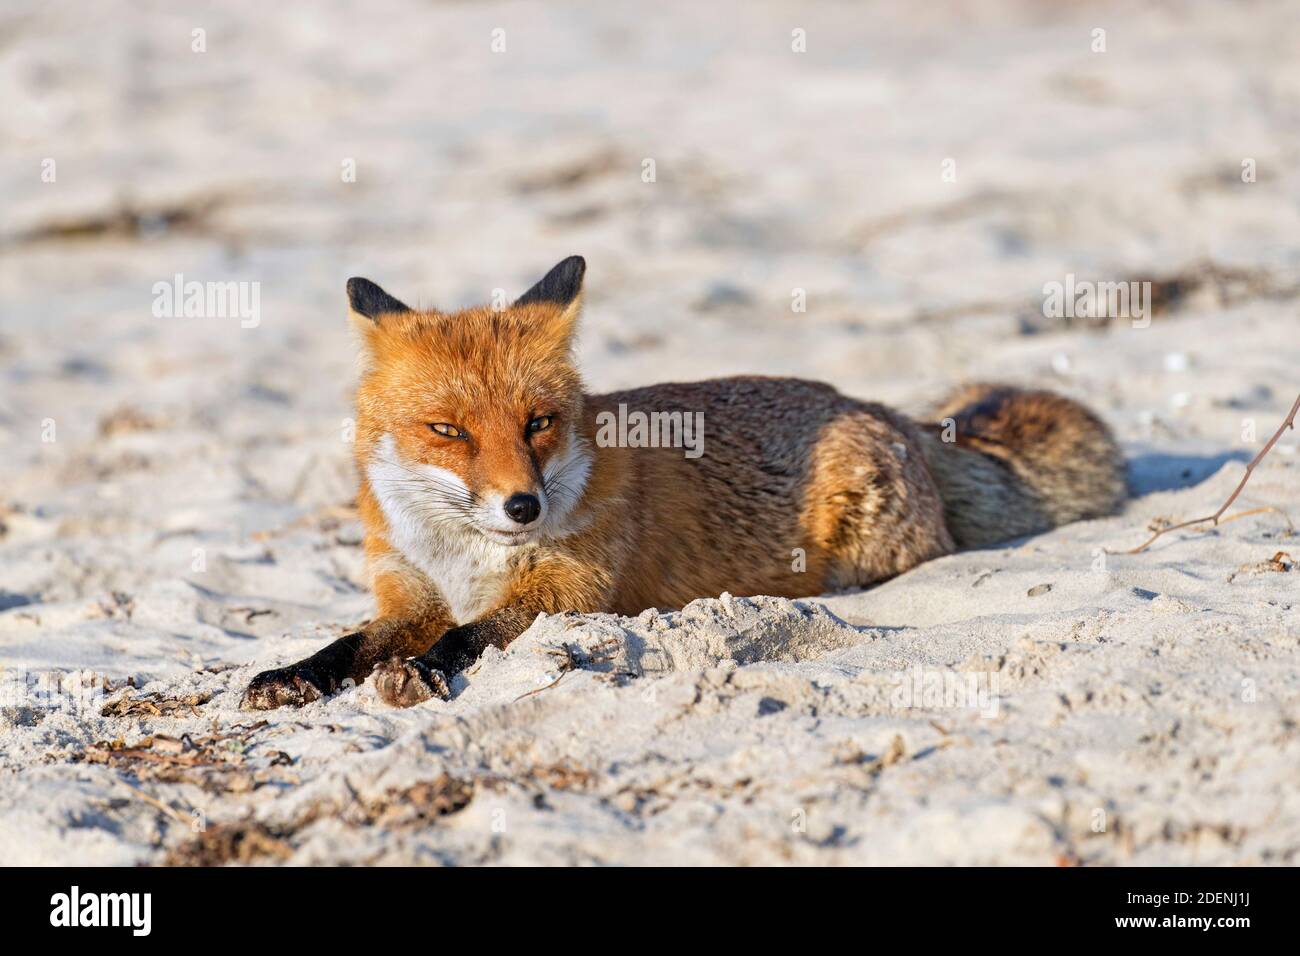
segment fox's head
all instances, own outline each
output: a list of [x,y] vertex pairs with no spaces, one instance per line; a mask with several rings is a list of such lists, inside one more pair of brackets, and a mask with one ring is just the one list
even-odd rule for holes
[[580,306],[585,260],[575,255],[556,265],[543,279],[511,305],[501,309],[477,307],[451,313],[412,310],[366,279],[352,278],[347,287],[352,316],[362,338],[363,369],[357,395],[360,462],[395,534],[475,533],[500,545],[517,545],[566,532],[566,520],[586,485],[590,450],[578,432],[583,411],[581,382],[570,349]]

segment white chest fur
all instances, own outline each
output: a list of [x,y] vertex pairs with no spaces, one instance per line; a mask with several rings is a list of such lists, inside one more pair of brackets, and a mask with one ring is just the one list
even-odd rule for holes
[[497,544],[454,519],[452,500],[463,485],[457,476],[440,468],[401,461],[391,435],[385,435],[379,442],[367,470],[368,479],[389,526],[389,543],[437,585],[454,619],[461,624],[479,617],[502,597],[511,570],[534,549],[533,545],[512,546]]

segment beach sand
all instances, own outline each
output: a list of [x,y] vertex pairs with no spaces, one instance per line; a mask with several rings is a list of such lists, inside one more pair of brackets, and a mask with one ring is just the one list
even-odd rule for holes
[[[1134,556],[1153,522],[1193,519],[1219,508],[1300,393],[1300,23],[1286,4],[1168,6],[983,4],[629,4],[282,3],[242,18],[228,5],[20,3],[0,11],[0,198],[0,863],[865,864],[1283,864],[1300,853],[1300,641],[1297,437],[1287,431],[1230,511],[1272,508],[1216,527],[1173,532]],[[520,291],[572,252],[589,261],[579,356],[592,391],[742,373],[808,376],[918,415],[957,381],[993,379],[1055,389],[1093,405],[1123,441],[1135,495],[1119,515],[932,562],[871,590],[797,600],[712,594],[675,613],[543,616],[505,652],[492,651],[455,683],[453,699],[394,711],[366,684],[296,711],[240,712],[239,696],[254,673],[307,655],[375,612],[365,585],[349,432],[354,361],[343,296],[346,277],[364,274],[409,303],[449,309]],[[1147,317],[1074,318],[1045,315],[1045,285],[1066,279],[1151,282]],[[257,315],[155,316],[155,284],[185,281],[258,283]]]

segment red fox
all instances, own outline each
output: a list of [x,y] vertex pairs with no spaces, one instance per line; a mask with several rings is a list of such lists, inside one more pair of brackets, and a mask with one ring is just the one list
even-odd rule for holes
[[[987,545],[1115,511],[1126,495],[1122,456],[1106,426],[1084,406],[1052,393],[995,385],[968,385],[939,406],[926,424],[884,407],[844,396],[828,385],[793,379],[746,377],[652,386],[606,395],[586,395],[571,352],[586,262],[577,255],[564,260],[511,306],[446,313],[412,310],[365,278],[347,282],[351,315],[362,342],[355,453],[361,481],[358,500],[378,617],[301,662],[256,676],[242,702],[252,710],[305,704],[373,674],[380,698],[399,707],[449,695],[449,678],[473,663],[488,645],[504,649],[542,612],[611,612],[630,615],[720,594],[802,596],[874,584],[956,549]],[[689,448],[673,447],[673,424],[698,423]]]

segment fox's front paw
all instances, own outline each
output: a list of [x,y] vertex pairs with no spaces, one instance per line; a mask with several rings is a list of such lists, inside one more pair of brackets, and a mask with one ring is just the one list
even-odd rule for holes
[[373,671],[374,684],[379,695],[389,705],[397,707],[408,707],[435,697],[446,699],[451,695],[447,680],[442,672],[424,664],[417,658],[405,659],[394,657],[389,660],[378,664]]
[[240,704],[242,710],[267,710],[286,706],[300,707],[322,697],[328,683],[303,664],[295,664],[288,667],[262,672],[251,681]]

